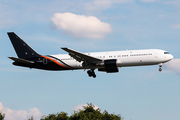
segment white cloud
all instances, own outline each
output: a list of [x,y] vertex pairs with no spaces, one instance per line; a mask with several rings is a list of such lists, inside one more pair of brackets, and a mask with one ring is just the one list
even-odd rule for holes
[[13,20],[11,15],[10,14],[9,10],[5,10],[7,9],[7,7],[0,4],[0,22],[1,20],[0,25],[1,30],[2,28],[6,28],[11,26],[16,23],[15,22],[14,20]]
[[180,29],[180,24],[176,24],[172,25],[172,28],[176,29]]
[[131,3],[135,0],[94,0],[93,2],[89,2],[85,4],[85,8],[88,10],[97,10],[106,9],[110,7],[114,4],[122,4],[127,3]]
[[180,0],[171,0],[163,2],[166,4],[179,5],[180,5]]
[[[87,104],[80,104],[78,105],[70,108],[73,110],[78,111],[79,109],[83,110],[85,108],[82,106],[87,106]],[[98,106],[94,105],[94,108],[95,110],[99,108]]]
[[111,26],[107,23],[102,22],[97,18],[93,16],[89,16],[79,15],[74,14],[67,12],[69,13],[55,13],[53,17],[51,19],[54,24],[55,25],[57,29],[62,30],[69,35],[74,37],[81,38],[101,39],[105,37],[105,34],[111,33]]
[[141,0],[139,1],[146,2],[158,2],[160,0]]
[[165,64],[165,66],[166,68],[175,72],[179,74],[180,74],[180,59],[172,59],[172,60]]
[[4,107],[2,103],[0,101],[0,111],[1,109],[2,113],[5,113],[5,120],[26,120],[32,117],[30,116],[33,116],[34,120],[39,120],[41,117],[41,113],[37,108],[33,108],[29,110],[29,112],[25,110],[11,110],[10,108]]

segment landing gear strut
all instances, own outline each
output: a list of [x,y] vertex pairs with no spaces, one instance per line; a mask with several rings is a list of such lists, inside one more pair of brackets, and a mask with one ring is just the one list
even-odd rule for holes
[[162,69],[162,64],[163,63],[159,64],[159,70],[161,73]]
[[91,69],[87,71],[87,72],[90,78],[91,77],[96,78],[96,73],[95,75],[94,69]]

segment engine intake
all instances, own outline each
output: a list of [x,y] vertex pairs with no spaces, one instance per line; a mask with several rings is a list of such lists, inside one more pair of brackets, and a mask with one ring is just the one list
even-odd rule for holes
[[98,71],[106,71],[108,73],[118,72],[119,71],[117,65],[117,59],[113,59],[109,60],[104,60],[104,67],[106,68],[99,68]]

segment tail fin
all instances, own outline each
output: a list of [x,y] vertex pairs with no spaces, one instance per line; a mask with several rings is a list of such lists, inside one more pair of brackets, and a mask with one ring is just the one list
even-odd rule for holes
[[13,32],[9,32],[7,33],[10,39],[15,50],[18,57],[23,59],[34,58],[32,57],[37,57],[41,56],[37,53],[27,44],[19,37]]

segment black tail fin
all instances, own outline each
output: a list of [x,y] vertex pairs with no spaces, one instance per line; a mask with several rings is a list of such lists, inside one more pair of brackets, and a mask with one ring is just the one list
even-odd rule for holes
[[37,53],[27,44],[19,37],[13,32],[8,32],[10,33],[7,33],[10,39],[15,50],[18,57],[23,59],[27,59],[35,57],[39,57],[41,56]]

